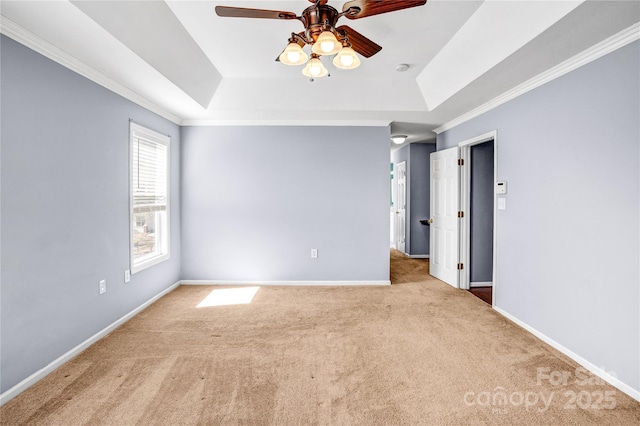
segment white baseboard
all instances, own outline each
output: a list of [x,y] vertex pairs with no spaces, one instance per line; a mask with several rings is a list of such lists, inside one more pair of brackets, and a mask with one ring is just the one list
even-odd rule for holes
[[239,280],[183,280],[179,283],[182,285],[219,285],[238,286],[247,285],[270,286],[382,286],[391,284],[389,280],[371,281],[364,280],[360,281],[297,281],[293,280],[279,281],[261,281]]
[[493,282],[471,282],[469,283],[471,288],[476,287],[491,287],[493,286]]
[[428,259],[429,257],[429,255],[410,255],[405,253],[405,257],[406,256],[413,259]]
[[181,282],[177,282],[172,285],[114,322],[64,354],[20,382],[0,395],[0,407],[36,383],[71,359],[79,354],[90,346],[110,333],[156,301],[179,286]]
[[640,401],[640,391],[633,388],[612,375],[602,368],[598,367],[544,334],[513,316],[500,308],[494,306],[493,309],[508,319],[521,327],[570,358],[594,374],[618,389],[638,401]]

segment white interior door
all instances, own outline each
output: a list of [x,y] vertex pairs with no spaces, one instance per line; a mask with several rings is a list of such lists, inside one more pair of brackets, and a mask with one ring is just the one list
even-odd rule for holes
[[406,162],[402,162],[397,165],[396,175],[397,183],[397,199],[396,222],[396,235],[397,249],[406,254],[406,248],[405,244],[406,240]]
[[435,152],[430,154],[430,275],[431,275],[455,287],[459,286],[458,260],[459,256],[459,184],[458,147]]

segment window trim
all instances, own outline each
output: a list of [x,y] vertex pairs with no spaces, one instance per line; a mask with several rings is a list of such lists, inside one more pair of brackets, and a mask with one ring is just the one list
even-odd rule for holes
[[[171,172],[170,137],[162,134],[130,121],[129,142],[129,250],[129,255],[130,271],[133,274],[170,259],[171,236],[171,220],[170,216],[171,206],[171,196],[170,192]],[[166,230],[166,235],[161,236],[166,247],[166,252],[146,259],[136,264],[134,260],[134,226],[133,177],[134,155],[133,151],[134,143],[134,137],[140,138],[166,146],[166,185],[166,224],[164,227]]]

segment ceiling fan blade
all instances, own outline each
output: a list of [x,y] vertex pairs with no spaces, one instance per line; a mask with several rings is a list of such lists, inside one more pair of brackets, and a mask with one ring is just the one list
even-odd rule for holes
[[221,17],[257,18],[272,19],[297,19],[297,15],[293,12],[269,10],[223,6],[216,6],[215,9],[217,15]]
[[367,58],[371,57],[380,51],[383,48],[371,40],[349,27],[344,25],[336,28],[339,32],[347,34],[348,40],[354,50],[358,53]]
[[350,8],[359,9],[359,11],[345,14],[348,19],[357,19],[384,13],[425,5],[428,0],[353,0],[346,2],[343,6],[343,12],[347,12]]

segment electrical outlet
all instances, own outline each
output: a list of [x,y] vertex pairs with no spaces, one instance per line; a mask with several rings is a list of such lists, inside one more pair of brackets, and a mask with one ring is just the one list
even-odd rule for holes
[[106,284],[106,280],[101,280],[99,283],[99,290],[100,294],[102,294],[106,293],[107,289]]
[[126,283],[130,282],[131,276],[130,271],[128,268],[124,273],[124,282]]
[[311,249],[311,258],[317,258],[318,256],[318,250],[316,249]]

